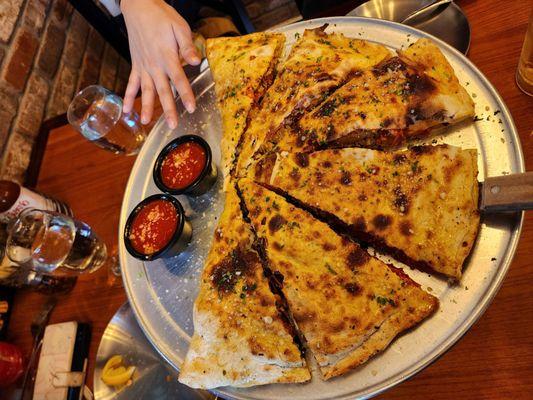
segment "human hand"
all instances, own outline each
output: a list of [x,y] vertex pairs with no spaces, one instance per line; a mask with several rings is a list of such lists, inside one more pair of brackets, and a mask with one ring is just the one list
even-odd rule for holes
[[121,0],[121,8],[126,24],[132,61],[132,67],[125,95],[123,111],[127,113],[132,111],[135,98],[140,87],[142,94],[142,103],[141,120],[142,124],[148,124],[152,118],[155,94],[157,93],[164,111],[167,123],[171,129],[177,127],[178,117],[170,82],[174,84],[187,111],[191,114],[195,109],[195,99],[191,88],[180,62],[179,55],[190,65],[198,65],[201,61],[192,42],[191,30],[186,21],[170,6],[162,0]]

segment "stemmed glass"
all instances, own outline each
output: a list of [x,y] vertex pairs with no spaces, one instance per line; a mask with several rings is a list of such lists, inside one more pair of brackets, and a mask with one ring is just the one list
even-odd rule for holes
[[87,272],[92,273],[108,263],[111,272],[116,276],[120,276],[120,269],[116,257],[109,257],[106,246],[102,241],[87,224],[60,213],[33,209],[27,209],[22,211],[10,227],[6,247],[6,253],[9,259],[19,265],[41,273],[56,275],[76,275]]

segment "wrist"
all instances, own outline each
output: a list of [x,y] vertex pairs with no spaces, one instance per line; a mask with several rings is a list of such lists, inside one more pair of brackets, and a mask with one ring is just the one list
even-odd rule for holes
[[[125,11],[132,5],[139,2],[139,0],[118,0],[119,6],[123,14],[124,14]],[[142,0],[141,1],[142,3]]]

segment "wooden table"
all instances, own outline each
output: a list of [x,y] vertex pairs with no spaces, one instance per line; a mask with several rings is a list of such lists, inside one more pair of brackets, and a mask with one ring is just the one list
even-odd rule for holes
[[[481,318],[459,342],[436,362],[411,379],[380,396],[389,399],[439,399],[462,398],[491,399],[529,398],[533,392],[533,304],[531,284],[533,277],[533,211],[526,214],[523,232],[514,261],[500,290],[493,303]],[[78,218],[90,224],[107,244],[113,246],[117,244],[119,214],[123,193],[134,158],[117,156],[106,152],[87,142],[69,127],[65,126],[51,131],[45,152],[37,188],[69,203]],[[514,76],[530,10],[526,1],[503,2],[494,0],[460,1],[472,24],[472,42],[469,57],[498,89],[512,113],[520,135],[528,169],[533,171],[533,99],[520,92],[515,84]],[[93,335],[90,350],[90,371],[91,375],[99,342],[107,323],[126,298],[123,288],[106,287],[107,271],[101,270],[92,275],[81,278],[73,291],[59,302],[51,318],[52,323],[73,320],[91,323]],[[10,340],[19,345],[27,355],[31,347],[30,324],[33,315],[38,312],[43,297],[35,293],[24,292],[17,295],[9,332]],[[92,375],[87,382],[92,384]]]

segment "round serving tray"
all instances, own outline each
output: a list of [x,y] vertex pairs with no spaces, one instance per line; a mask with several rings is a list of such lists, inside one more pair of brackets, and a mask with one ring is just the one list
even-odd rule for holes
[[[198,288],[198,280],[224,200],[221,191],[221,181],[207,194],[198,198],[179,197],[193,226],[193,239],[187,252],[171,259],[143,262],[135,259],[128,254],[122,241],[122,233],[128,214],[139,201],[158,191],[152,180],[152,167],[159,152],[166,143],[179,135],[199,134],[210,143],[215,161],[219,166],[221,123],[216,104],[211,73],[207,70],[191,83],[199,105],[195,114],[187,114],[178,101],[181,118],[178,129],[170,130],[162,119],[154,126],[133,167],[123,202],[120,223],[120,258],[124,283],[131,306],[141,327],[158,352],[173,366],[178,369],[186,353],[193,330],[192,311]],[[398,337],[385,351],[362,366],[340,377],[325,382],[315,373],[312,381],[305,384],[275,384],[244,389],[220,388],[215,392],[225,398],[246,399],[319,399],[369,397],[395,385],[424,368],[450,348],[482,314],[499,288],[513,257],[521,230],[522,213],[482,216],[480,231],[471,255],[467,261],[461,283],[453,285],[444,280],[393,262],[440,300],[440,308],[433,316],[414,329]],[[437,43],[455,70],[460,81],[472,96],[476,104],[477,121],[453,126],[430,140],[434,143],[446,143],[466,148],[477,148],[479,156],[479,181],[488,176],[524,172],[524,164],[519,139],[509,111],[494,88],[477,68],[459,52],[440,40],[416,29],[389,21],[352,17],[339,17],[310,20],[277,29],[287,35],[287,49],[304,30],[328,23],[327,32],[342,32],[347,36],[384,44],[393,50],[405,47],[422,37],[429,37]]]

